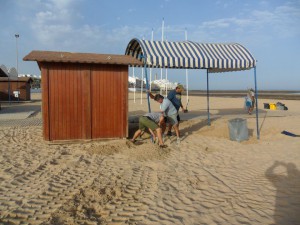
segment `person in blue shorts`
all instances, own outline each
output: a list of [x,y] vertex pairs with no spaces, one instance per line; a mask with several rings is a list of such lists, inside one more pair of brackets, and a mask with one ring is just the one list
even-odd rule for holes
[[253,89],[252,88],[250,89],[249,90],[247,94],[247,96],[251,101],[251,105],[248,109],[248,114],[251,115],[254,108],[255,100],[255,93]]

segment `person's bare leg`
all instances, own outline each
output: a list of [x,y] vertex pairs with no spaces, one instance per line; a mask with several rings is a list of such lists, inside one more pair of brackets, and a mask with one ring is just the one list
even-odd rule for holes
[[148,129],[151,135],[155,137],[155,133],[149,128]]
[[162,131],[162,136],[165,132],[166,128],[166,123],[164,123],[161,125]]
[[152,140],[155,144],[156,139],[156,135],[155,134],[152,130],[152,129],[149,128],[149,132],[150,132],[152,136]]
[[172,131],[172,124],[169,123],[168,125],[168,129],[167,133]]
[[249,109],[248,113],[251,114],[252,114],[252,112],[254,108],[254,106],[250,106],[252,107],[249,107]]
[[180,138],[179,128],[178,123],[174,125],[173,125],[177,138]]
[[139,128],[135,133],[132,139],[131,140],[133,143],[135,140],[142,132]]
[[140,137],[141,139],[145,131],[142,131],[140,134]]
[[162,129],[161,128],[157,128],[156,130],[159,143],[160,146],[164,145],[162,137]]

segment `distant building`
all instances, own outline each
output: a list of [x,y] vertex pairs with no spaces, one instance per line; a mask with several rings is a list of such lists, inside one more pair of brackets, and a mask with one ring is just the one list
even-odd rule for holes
[[129,76],[128,79],[128,87],[130,88],[134,88],[134,87],[139,89],[143,87],[143,88],[147,88],[146,87],[145,81],[143,81],[137,77],[133,77]]
[[31,89],[37,89],[41,88],[41,75],[25,74],[19,74],[18,77],[27,77],[32,78]]
[[[171,90],[175,89],[178,84],[178,82],[172,82],[166,79],[158,80],[157,79],[152,81],[151,82],[151,90],[157,90],[164,89]],[[129,76],[128,79],[128,86],[132,91],[132,88],[141,89],[143,85],[143,88],[146,88],[146,81],[144,78],[143,82],[140,78],[136,77]]]
[[175,89],[178,84],[178,82],[172,82],[168,80],[164,79],[160,80],[154,80],[152,83],[159,87],[159,88],[164,89],[171,90]]
[[30,92],[31,84],[34,81],[29,77],[18,77],[18,75],[17,71],[14,67],[7,69],[6,65],[1,65],[0,68],[0,100],[3,101],[26,101],[31,100]]

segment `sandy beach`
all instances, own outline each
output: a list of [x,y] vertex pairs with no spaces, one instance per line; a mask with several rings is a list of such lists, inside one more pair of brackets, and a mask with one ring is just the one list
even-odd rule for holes
[[[181,114],[182,122],[179,126],[183,141],[177,146],[175,136],[165,139],[168,148],[161,150],[146,137],[139,141],[140,145],[134,145],[127,140],[93,141],[60,144],[44,141],[42,137],[41,102],[41,95],[37,93],[32,95],[32,102],[24,103],[3,104],[0,113],[0,224],[85,224],[89,225],[104,224],[209,224],[300,224],[300,137],[292,137],[280,133],[285,130],[300,136],[300,100],[258,99],[260,139],[256,138],[256,125],[255,114],[248,115],[243,108],[244,98],[210,97],[210,112],[211,126],[207,126],[206,96],[190,96],[189,113]],[[249,132],[249,140],[241,142],[230,141],[227,121],[234,118],[246,118]],[[139,116],[147,112],[147,101],[144,94],[142,105],[139,93],[134,101],[133,93],[129,93],[129,117]],[[288,107],[288,111],[264,109],[264,103],[275,103],[280,101]],[[151,105],[153,111],[157,111],[160,105],[152,100]],[[183,95],[183,105],[187,98]]]

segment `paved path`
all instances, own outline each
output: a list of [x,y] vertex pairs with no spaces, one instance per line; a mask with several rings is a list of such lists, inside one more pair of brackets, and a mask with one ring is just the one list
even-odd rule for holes
[[40,101],[31,101],[33,102],[29,102],[11,103],[12,104],[6,103],[2,103],[2,108],[0,111],[0,126],[41,126],[42,124],[41,109],[41,105]]

